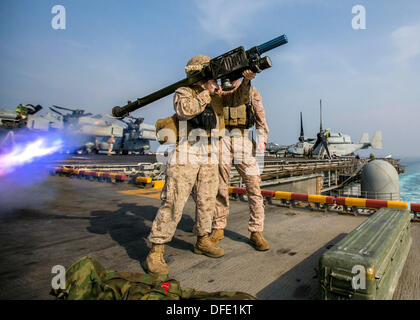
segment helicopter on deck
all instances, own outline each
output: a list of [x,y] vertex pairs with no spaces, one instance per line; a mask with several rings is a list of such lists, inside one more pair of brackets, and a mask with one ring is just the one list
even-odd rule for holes
[[108,150],[108,140],[112,134],[115,140],[113,148],[113,152],[118,154],[143,153],[150,149],[150,140],[156,140],[155,127],[152,125],[144,123],[144,118],[137,118],[129,117],[123,121],[117,120],[109,116],[98,114],[87,113],[81,109],[73,109],[54,105],[48,109],[52,112],[42,114],[38,113],[44,108],[39,105],[34,106],[29,104],[27,105],[20,105],[14,110],[0,109],[0,134],[9,140],[14,140],[22,138],[28,134],[33,133],[42,133],[49,132],[60,133],[65,137],[68,144],[63,152],[74,153],[100,153]]
[[[123,120],[117,120],[107,115],[86,113],[83,110],[66,108],[58,106],[54,106],[49,109],[63,117],[64,128],[67,132],[71,132],[79,137],[78,141],[83,141],[77,153],[96,153],[107,152],[109,147],[108,140],[112,134],[114,138],[113,151],[117,154],[125,154],[136,153],[143,154],[150,149],[150,140],[156,140],[155,127],[152,125],[144,123],[144,118],[140,118],[128,117]],[[67,111],[67,114],[63,114],[62,110]]]
[[323,130],[322,123],[322,100],[320,100],[320,130],[317,134],[317,138],[307,138],[304,136],[302,116],[301,112],[301,129],[298,143],[288,148],[288,152],[294,156],[300,156],[311,155],[317,158],[327,158],[353,155],[357,150],[370,148],[377,149],[382,149],[382,135],[381,131],[376,131],[374,134],[371,142],[369,142],[369,133],[363,133],[359,143],[352,143],[350,135],[339,132],[340,133],[335,133],[328,129]]

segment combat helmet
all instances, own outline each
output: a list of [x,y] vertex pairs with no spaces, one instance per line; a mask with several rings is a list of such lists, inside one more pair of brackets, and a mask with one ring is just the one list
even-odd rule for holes
[[188,62],[185,68],[185,70],[187,77],[191,76],[193,74],[198,71],[201,71],[205,66],[209,64],[210,60],[210,57],[206,55],[198,55],[193,57],[192,57]]

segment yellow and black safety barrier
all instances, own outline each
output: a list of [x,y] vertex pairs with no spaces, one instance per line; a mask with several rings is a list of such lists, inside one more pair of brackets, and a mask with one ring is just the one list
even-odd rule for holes
[[377,209],[385,207],[386,208],[403,209],[408,210],[408,202],[398,201],[380,200],[374,199],[358,198],[340,197],[336,197],[335,200],[336,204],[345,206],[360,207],[370,208]]
[[113,173],[96,171],[78,169],[66,168],[58,167],[60,168],[55,168],[53,169],[53,173],[61,175],[75,176],[92,180],[93,179],[100,181],[108,181],[123,182],[127,180],[127,176],[123,174],[117,174]]
[[[397,201],[370,199],[364,198],[342,197],[338,197],[319,195],[297,193],[280,191],[265,190],[261,190],[261,194],[270,204],[272,199],[281,200],[283,204],[288,204],[295,206],[295,201],[306,202],[315,204],[316,208],[325,210],[334,205],[343,206],[345,212],[349,210],[354,211],[358,208],[376,209],[383,208],[390,208],[408,210],[412,213],[415,219],[420,219],[420,203],[411,203],[409,210],[408,203],[403,201]],[[127,181],[127,176],[122,174],[118,174],[103,172],[66,168],[54,168],[54,173],[59,174],[72,175],[89,178],[90,179],[95,178],[99,180],[104,180]],[[154,180],[150,177],[142,177],[140,176],[135,178],[135,184],[146,188],[161,189],[165,186],[165,180]],[[229,187],[229,194],[235,194],[241,197],[247,194],[246,188],[236,187]]]
[[156,189],[161,189],[163,188],[165,184],[165,180],[157,180],[153,181],[153,188]]
[[150,177],[144,177],[138,176],[140,177],[136,177],[135,182],[138,185],[146,188],[150,188],[154,185],[152,183],[152,178]]
[[165,180],[154,180],[150,177],[144,177],[138,176],[140,177],[136,177],[135,181],[137,185],[141,186],[145,188],[161,189],[163,188],[165,184]]
[[[284,203],[294,205],[296,201],[306,202],[315,204],[317,208],[321,208],[325,209],[333,205],[343,206],[346,212],[348,208],[354,209],[355,208],[366,208],[370,209],[389,208],[408,210],[408,203],[403,201],[397,201],[383,200],[359,198],[343,197],[338,197],[319,195],[305,194],[288,192],[265,190],[261,190],[261,194],[270,203],[272,199],[276,199],[280,200]],[[420,218],[420,203],[411,203],[410,210],[413,214],[415,220]],[[229,194],[236,194],[242,196],[247,194],[246,188],[229,187]]]

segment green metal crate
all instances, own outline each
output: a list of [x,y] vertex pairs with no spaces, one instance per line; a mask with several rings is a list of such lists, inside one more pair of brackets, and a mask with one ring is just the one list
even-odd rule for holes
[[[387,208],[381,208],[327,252],[322,255],[319,262],[319,276],[322,299],[392,299],[396,287],[412,242],[410,224],[410,211]],[[361,278],[366,279],[364,287]]]

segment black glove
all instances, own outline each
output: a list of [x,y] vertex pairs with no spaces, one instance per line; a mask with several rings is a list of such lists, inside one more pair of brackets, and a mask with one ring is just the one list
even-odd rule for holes
[[202,119],[203,128],[207,130],[215,129],[217,125],[217,119],[213,109],[211,105],[209,103],[204,110],[201,115]]
[[247,104],[246,107],[247,119],[246,128],[250,128],[254,126],[256,122],[256,118],[255,113],[253,110],[252,106],[249,104]]
[[199,128],[207,130],[215,129],[217,125],[217,119],[212,107],[209,103],[204,110],[203,111],[203,112],[191,119],[190,122],[193,128]]

